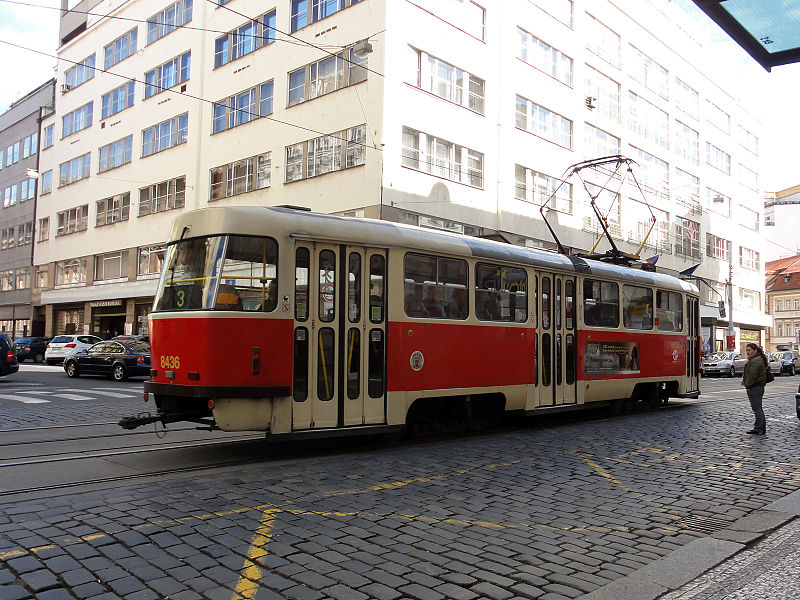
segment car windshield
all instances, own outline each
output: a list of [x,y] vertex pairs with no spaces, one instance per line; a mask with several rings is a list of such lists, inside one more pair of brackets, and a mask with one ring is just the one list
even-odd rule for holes
[[69,343],[73,341],[73,336],[57,336],[51,340],[51,343]]
[[34,340],[32,339],[34,338],[21,338],[19,339],[18,339],[13,343],[18,344],[27,344]]
[[725,352],[717,352],[708,357],[708,360],[726,360],[729,358],[729,354]]

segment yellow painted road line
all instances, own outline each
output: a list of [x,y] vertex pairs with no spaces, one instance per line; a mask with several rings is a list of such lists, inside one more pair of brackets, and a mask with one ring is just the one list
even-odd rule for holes
[[237,600],[241,598],[247,600],[255,600],[262,572],[255,560],[268,554],[266,548],[272,537],[272,531],[277,514],[281,512],[280,509],[267,509],[263,513],[260,523],[251,541],[246,560],[234,593],[231,600]]

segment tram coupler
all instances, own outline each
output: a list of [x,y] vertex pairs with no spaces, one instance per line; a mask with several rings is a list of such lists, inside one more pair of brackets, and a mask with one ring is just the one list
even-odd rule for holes
[[164,417],[161,415],[153,415],[148,412],[144,413],[141,413],[136,416],[131,416],[123,417],[118,423],[118,425],[127,430],[132,430],[141,426],[153,423],[160,422],[165,425],[166,423]]

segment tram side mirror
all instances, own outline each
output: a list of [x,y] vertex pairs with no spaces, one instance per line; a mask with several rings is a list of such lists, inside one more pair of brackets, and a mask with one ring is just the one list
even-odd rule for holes
[[718,303],[718,307],[720,318],[726,318],[726,310],[725,306],[724,301],[720,300]]

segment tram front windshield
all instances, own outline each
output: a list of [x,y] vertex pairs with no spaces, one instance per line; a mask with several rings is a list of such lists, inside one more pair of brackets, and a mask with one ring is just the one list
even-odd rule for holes
[[208,237],[184,239],[168,246],[161,278],[154,302],[154,311],[184,311],[205,309],[268,312],[274,310],[277,304],[277,243],[272,238],[251,236],[212,236]]

